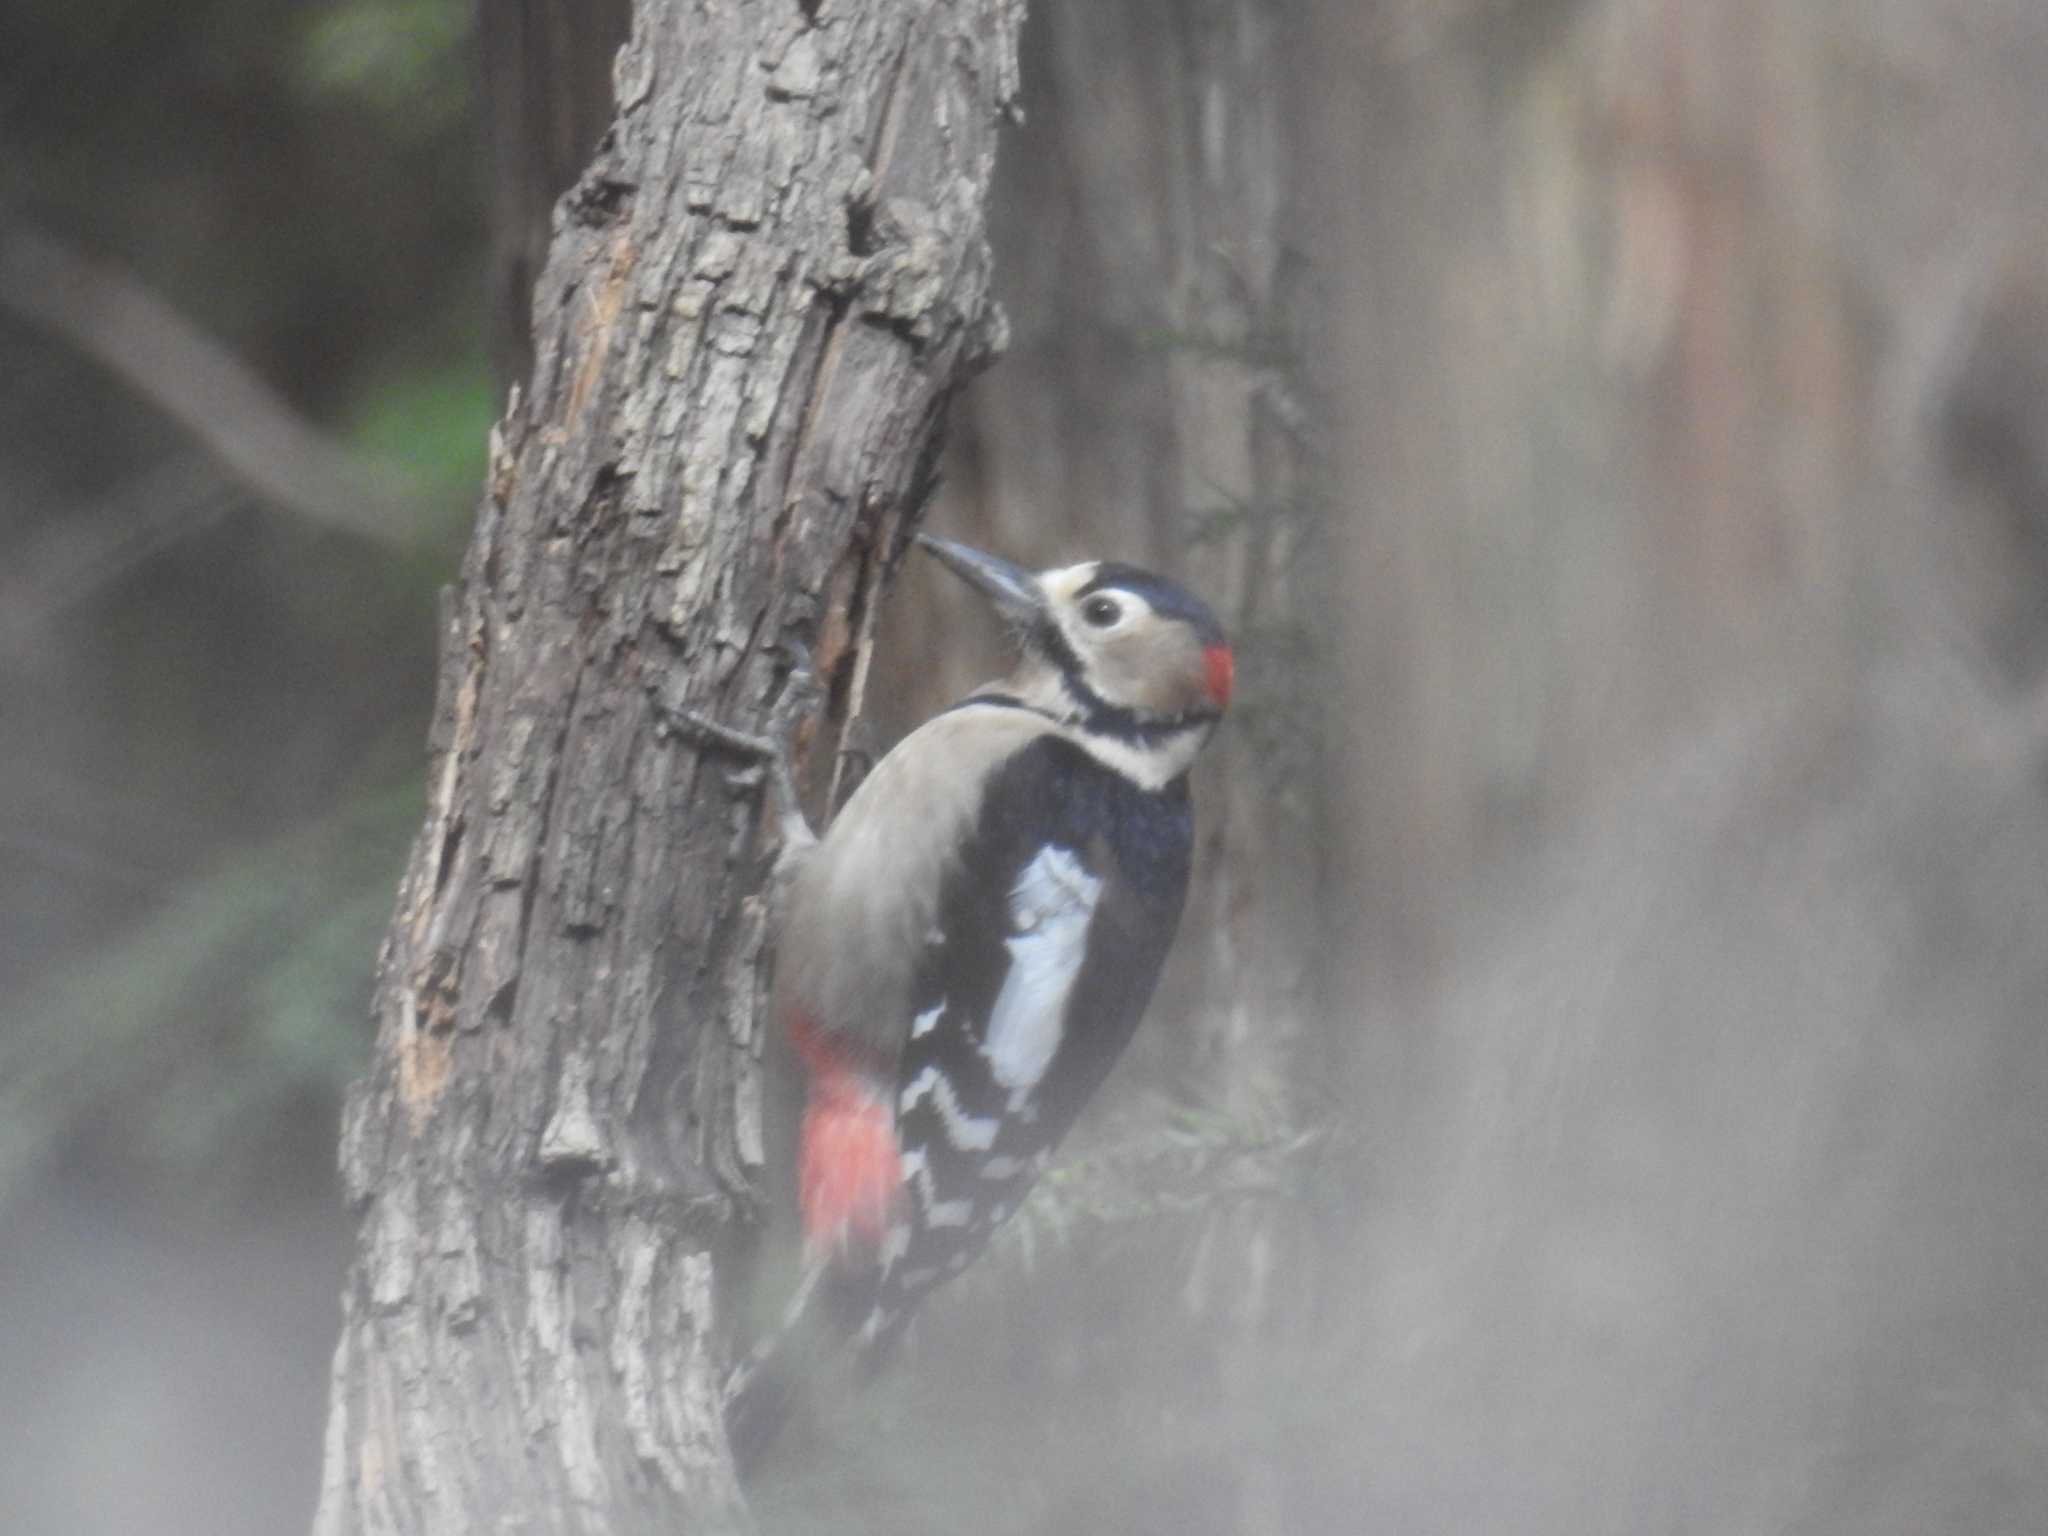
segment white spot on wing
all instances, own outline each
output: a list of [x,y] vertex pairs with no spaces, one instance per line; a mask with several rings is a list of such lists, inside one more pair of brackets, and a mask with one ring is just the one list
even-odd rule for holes
[[973,1214],[973,1202],[964,1199],[942,1200],[937,1198],[935,1181],[923,1149],[905,1152],[902,1164],[905,1179],[924,1211],[926,1227],[932,1228],[964,1226]]
[[891,1268],[903,1258],[909,1249],[910,1230],[906,1223],[899,1221],[892,1224],[885,1233],[878,1252],[878,1263],[884,1269]]
[[914,1018],[910,1033],[912,1039],[920,1038],[928,1033],[935,1027],[945,1008],[947,1002],[943,999],[930,1009]]
[[971,1201],[963,1199],[941,1201],[931,1201],[927,1213],[927,1225],[934,1229],[966,1226],[974,1214],[974,1206]]
[[1048,846],[1024,869],[1011,893],[1011,918],[1016,932],[1006,942],[1011,964],[990,1014],[984,1050],[996,1082],[1010,1090],[1011,1109],[1017,1109],[1041,1079],[1060,1042],[1067,1003],[1084,957],[1088,929],[1102,885],[1069,850]]
[[938,1108],[944,1129],[950,1142],[959,1150],[984,1151],[992,1145],[1000,1128],[998,1122],[968,1115],[962,1109],[951,1084],[935,1066],[927,1066],[902,1092],[899,1101],[899,1112],[907,1113],[928,1096]]

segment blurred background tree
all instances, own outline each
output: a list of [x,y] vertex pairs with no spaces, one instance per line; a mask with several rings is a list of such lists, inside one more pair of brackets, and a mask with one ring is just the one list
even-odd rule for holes
[[[758,1502],[774,1530],[856,1507],[874,1529],[2035,1531],[2048,1521],[2044,1059],[2042,760],[2048,317],[2048,17],[2026,4],[1688,5],[1681,0],[1042,0],[1026,38],[1024,121],[1007,139],[994,234],[1014,345],[961,411],[934,527],[1038,562],[1109,550],[1190,573],[1243,633],[1244,705],[1204,783],[1204,881],[1153,1027],[1005,1252],[934,1307],[916,1354],[852,1427],[818,1424]],[[434,592],[464,534],[552,198],[602,126],[607,24],[579,8],[387,0],[315,6],[103,0],[0,17],[0,912],[0,1524],[19,1530],[276,1530],[309,1510],[342,1222],[329,1192],[335,1095],[360,1056],[369,959],[417,808]],[[344,530],[262,496],[64,327],[22,252],[154,294],[250,369],[299,423],[400,475],[402,521]],[[872,707],[877,744],[989,666],[994,640],[913,573],[884,617]]]
[[[368,967],[420,804],[417,762],[432,683],[432,604],[471,516],[495,394],[486,360],[486,184],[466,8],[456,0],[381,0],[317,7],[230,0],[182,7],[96,3],[11,7],[0,21],[0,868],[0,1439],[0,1525],[23,1531],[289,1529],[307,1519],[341,1247],[332,1179],[335,1097],[360,1060]],[[329,519],[328,479],[374,461],[391,491],[346,526]]]

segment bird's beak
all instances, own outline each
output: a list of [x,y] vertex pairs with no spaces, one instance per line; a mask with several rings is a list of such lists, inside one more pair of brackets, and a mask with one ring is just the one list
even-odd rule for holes
[[974,549],[920,532],[915,541],[942,563],[988,597],[1006,618],[1017,623],[1031,623],[1045,611],[1045,596],[1034,574],[1012,563]]

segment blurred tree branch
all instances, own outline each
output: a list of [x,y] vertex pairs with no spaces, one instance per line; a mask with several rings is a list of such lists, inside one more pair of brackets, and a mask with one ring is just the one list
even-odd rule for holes
[[10,570],[0,575],[0,655],[26,652],[53,618],[84,601],[170,545],[212,526],[240,500],[215,467],[201,455],[181,455],[167,460],[115,487],[106,495],[46,523],[14,554]]
[[306,420],[232,352],[119,265],[78,251],[10,211],[0,218],[0,310],[60,338],[90,356],[192,434],[223,467],[265,500],[303,516],[390,546],[408,545],[424,523],[423,498],[401,469],[366,462]]

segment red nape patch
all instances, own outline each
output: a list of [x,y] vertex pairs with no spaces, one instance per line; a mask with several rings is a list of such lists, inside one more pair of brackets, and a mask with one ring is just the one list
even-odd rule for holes
[[1230,646],[1219,644],[1205,647],[1204,657],[1208,692],[1219,707],[1228,707],[1234,686],[1234,656]]
[[888,1225],[901,1191],[902,1167],[891,1107],[875,1088],[854,1073],[828,1071],[814,1079],[803,1120],[799,1161],[799,1198],[807,1249],[818,1252],[877,1244]]

